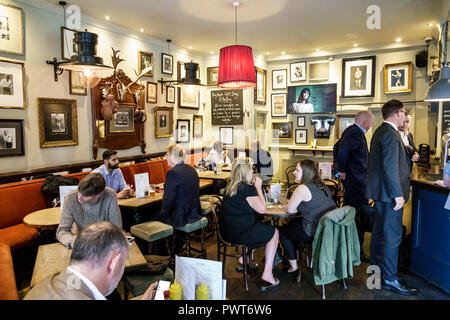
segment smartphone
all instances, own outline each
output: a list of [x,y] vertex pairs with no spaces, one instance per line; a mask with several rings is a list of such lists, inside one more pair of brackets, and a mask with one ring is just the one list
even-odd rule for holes
[[164,300],[164,291],[169,290],[170,286],[170,281],[160,280],[159,279],[154,300]]
[[131,236],[127,236],[127,240],[128,240],[130,247],[131,245],[131,244],[135,239],[135,238]]

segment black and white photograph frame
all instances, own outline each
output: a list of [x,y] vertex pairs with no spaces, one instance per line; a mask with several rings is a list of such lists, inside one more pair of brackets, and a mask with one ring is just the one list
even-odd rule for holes
[[177,143],[188,143],[190,140],[190,120],[188,119],[177,119],[176,136]]
[[172,136],[173,132],[173,107],[167,107],[155,106],[154,110],[155,138],[167,138]]
[[173,56],[169,54],[163,53],[161,53],[161,72],[164,74],[173,75]]
[[193,137],[195,138],[199,138],[203,137],[203,116],[199,115],[193,115]]
[[256,86],[254,90],[254,103],[257,104],[265,105],[266,103],[267,89],[267,71],[261,68],[255,67],[256,79]]
[[396,93],[401,93],[412,92],[412,62],[406,62],[391,64],[384,64],[384,90],[385,94]]
[[64,60],[70,60],[72,55],[73,56],[75,52],[74,51],[73,42],[77,31],[76,30],[61,26],[61,58]]
[[287,89],[287,69],[281,69],[277,70],[272,70],[272,89],[274,90]]
[[287,115],[286,102],[287,104],[287,97],[286,93],[281,93],[277,94],[271,94],[271,113],[272,117],[286,117]]
[[306,129],[296,129],[295,132],[295,143],[298,144],[307,144],[308,140],[307,138],[307,134],[308,130]]
[[219,67],[207,67],[207,86],[217,86],[218,82]]
[[166,88],[166,102],[169,103],[175,103],[175,98],[176,92],[175,87],[171,86],[170,86]]
[[0,59],[0,108],[14,108],[25,109],[25,97],[24,78],[25,80],[24,71],[24,63],[22,62],[3,59]]
[[290,66],[290,81],[291,83],[296,82],[306,81],[307,79],[306,61],[302,61],[300,62],[291,63]]
[[298,116],[297,119],[297,127],[305,127],[306,122],[305,121],[305,116]]
[[84,79],[81,74],[83,72],[77,71],[69,70],[69,87],[70,91],[69,91],[71,95],[76,95],[87,96],[87,89],[85,77]]
[[0,20],[1,24],[0,31],[0,52],[11,54],[20,55],[24,55],[25,39],[25,34],[23,14],[23,9],[19,7],[10,4],[4,3],[0,3]]
[[219,135],[220,139],[219,140],[225,145],[233,145],[234,141],[234,128],[232,127],[219,127]]
[[272,137],[273,139],[286,140],[292,140],[293,128],[293,123],[291,122],[273,122],[272,125]]
[[[142,70],[146,69],[147,68],[152,64],[153,64],[153,53],[149,52],[141,51],[139,49],[138,54],[138,73],[141,74]],[[153,69],[143,75],[146,77],[153,77]]]
[[310,62],[308,66],[309,78],[310,81],[318,81],[316,82],[328,81],[329,77],[329,62],[327,61],[313,61],[315,62]]
[[361,97],[374,97],[375,85],[376,61],[376,56],[366,56],[368,57],[350,58],[344,58],[342,61],[342,98]]
[[117,112],[113,114],[113,119],[109,120],[108,133],[134,133],[135,129],[134,124],[134,105],[120,104]]
[[5,119],[0,119],[0,157],[17,156],[24,155],[24,120],[20,120],[12,119],[11,120]]
[[147,95],[146,102],[149,103],[157,103],[157,90],[158,84],[154,82],[147,81]]

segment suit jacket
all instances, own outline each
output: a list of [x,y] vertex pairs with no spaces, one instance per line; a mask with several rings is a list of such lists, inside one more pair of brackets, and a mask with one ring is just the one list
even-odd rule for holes
[[177,165],[167,172],[164,187],[164,193],[160,215],[160,220],[165,223],[177,227],[199,220],[201,217],[201,208],[199,196],[199,178],[195,169],[185,163],[177,164]]
[[410,146],[413,148],[414,152],[418,152],[417,148],[415,147],[413,139],[413,135],[409,132],[407,136]]
[[376,201],[388,202],[392,202],[395,197],[403,196],[405,201],[408,201],[410,190],[410,168],[406,149],[399,134],[390,124],[383,122],[376,130],[371,140],[369,159],[368,182],[366,192],[366,196]]
[[346,172],[346,177],[345,182],[354,187],[359,189],[361,188],[365,188],[367,179],[368,169],[368,150],[367,143],[364,132],[355,124],[353,124],[344,131],[340,140],[337,155],[337,166],[338,172]]
[[94,296],[91,291],[81,279],[67,269],[60,273],[47,278],[33,287],[24,298],[24,300],[95,300]]

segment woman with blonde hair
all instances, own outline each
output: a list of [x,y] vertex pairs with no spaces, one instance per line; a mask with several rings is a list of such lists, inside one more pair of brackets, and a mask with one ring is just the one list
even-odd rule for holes
[[251,158],[237,158],[233,163],[231,171],[231,176],[225,190],[225,194],[223,200],[223,213],[221,217],[221,231],[223,238],[227,241],[234,243],[248,245],[249,255],[257,248],[265,245],[265,266],[261,277],[264,282],[260,289],[263,291],[271,287],[275,287],[279,284],[279,280],[273,276],[272,269],[278,243],[278,231],[272,226],[255,219],[255,213],[264,214],[266,211],[265,199],[262,190],[262,181],[258,176],[253,177],[252,162]]

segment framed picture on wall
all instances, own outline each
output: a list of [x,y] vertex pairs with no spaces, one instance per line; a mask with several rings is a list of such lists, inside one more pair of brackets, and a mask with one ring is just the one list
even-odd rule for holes
[[167,74],[172,75],[173,73],[173,56],[165,53],[162,53],[161,56],[161,67],[162,71],[160,71],[164,74]]
[[[153,53],[149,52],[142,51],[138,51],[138,73],[141,74],[142,70],[146,69],[147,68],[152,64],[153,64]],[[153,77],[153,68],[151,71],[148,72],[143,76],[148,77]]]
[[183,87],[178,87],[178,107],[180,108],[195,109],[199,109],[199,101],[200,91],[198,86],[185,86]]
[[388,64],[384,65],[384,90],[385,94],[394,93],[403,93],[412,91],[412,62],[404,62],[402,63]]
[[275,139],[292,139],[293,127],[293,123],[291,122],[285,122],[281,123],[272,123],[272,138]]
[[307,129],[296,129],[295,132],[295,143],[298,144],[306,144],[308,140],[307,139]]
[[305,116],[298,116],[297,119],[297,127],[305,127]]
[[267,71],[263,69],[256,67],[255,66],[256,78],[256,86],[254,92],[254,103],[256,104],[260,104],[265,105],[266,103],[267,81]]
[[117,112],[113,114],[113,118],[109,122],[109,133],[130,133],[134,132],[134,105],[120,104]]
[[327,81],[329,78],[329,62],[327,61],[317,61],[315,62],[310,62],[309,65],[309,80],[312,81]]
[[210,86],[217,86],[218,82],[218,77],[219,67],[208,67],[207,70],[207,85]]
[[24,63],[22,62],[0,59],[0,108],[18,108],[25,109],[25,100],[24,77]]
[[301,62],[290,63],[290,82],[293,82],[306,81],[306,61]]
[[158,84],[156,83],[147,81],[147,103],[157,103],[157,88]]
[[196,138],[201,138],[203,135],[203,116],[199,115],[194,115],[193,118],[193,137]]
[[372,97],[374,96],[376,64],[376,56],[367,56],[369,57],[351,58],[344,58],[342,61],[342,98],[353,97]]
[[61,27],[61,58],[64,60],[70,60],[74,53],[73,41],[74,41],[76,30],[64,27]]
[[282,89],[286,89],[287,87],[287,69],[282,69],[280,70],[273,70],[272,73],[272,89],[275,90]]
[[186,119],[178,119],[177,122],[177,127],[176,131],[177,143],[186,143],[190,141],[190,120]]
[[282,93],[280,94],[273,94],[271,95],[272,109],[271,107],[272,113],[272,117],[283,117],[287,116],[286,105],[286,93]]
[[10,4],[4,3],[0,3],[0,20],[1,24],[0,29],[0,52],[19,55],[24,55],[25,36],[23,20],[23,12],[22,8]]
[[339,139],[344,131],[344,130],[353,124],[355,120],[355,115],[337,115],[337,117],[336,138]]
[[[185,62],[179,61],[177,61],[177,80],[180,81],[184,78],[186,77]],[[197,73],[197,79],[200,79],[200,66],[198,66]]]
[[24,120],[12,120],[0,119],[0,157],[9,156],[13,156],[24,155],[24,145],[23,138],[24,134],[23,130],[24,126]]
[[219,130],[220,137],[220,141],[225,145],[233,145],[234,141],[234,132],[233,127],[220,127]]
[[155,106],[154,110],[155,110],[154,118],[155,124],[155,138],[162,138],[171,137],[173,133],[173,108],[165,107]]
[[39,129],[40,147],[42,148],[78,145],[78,134],[77,111],[77,105],[76,100],[47,98],[38,98],[38,109]]
[[69,71],[69,82],[70,94],[73,95],[79,95],[86,96],[87,94],[87,88],[85,78],[83,78],[81,72],[70,70]]
[[175,103],[175,87],[167,87],[166,90],[166,102],[169,103]]

